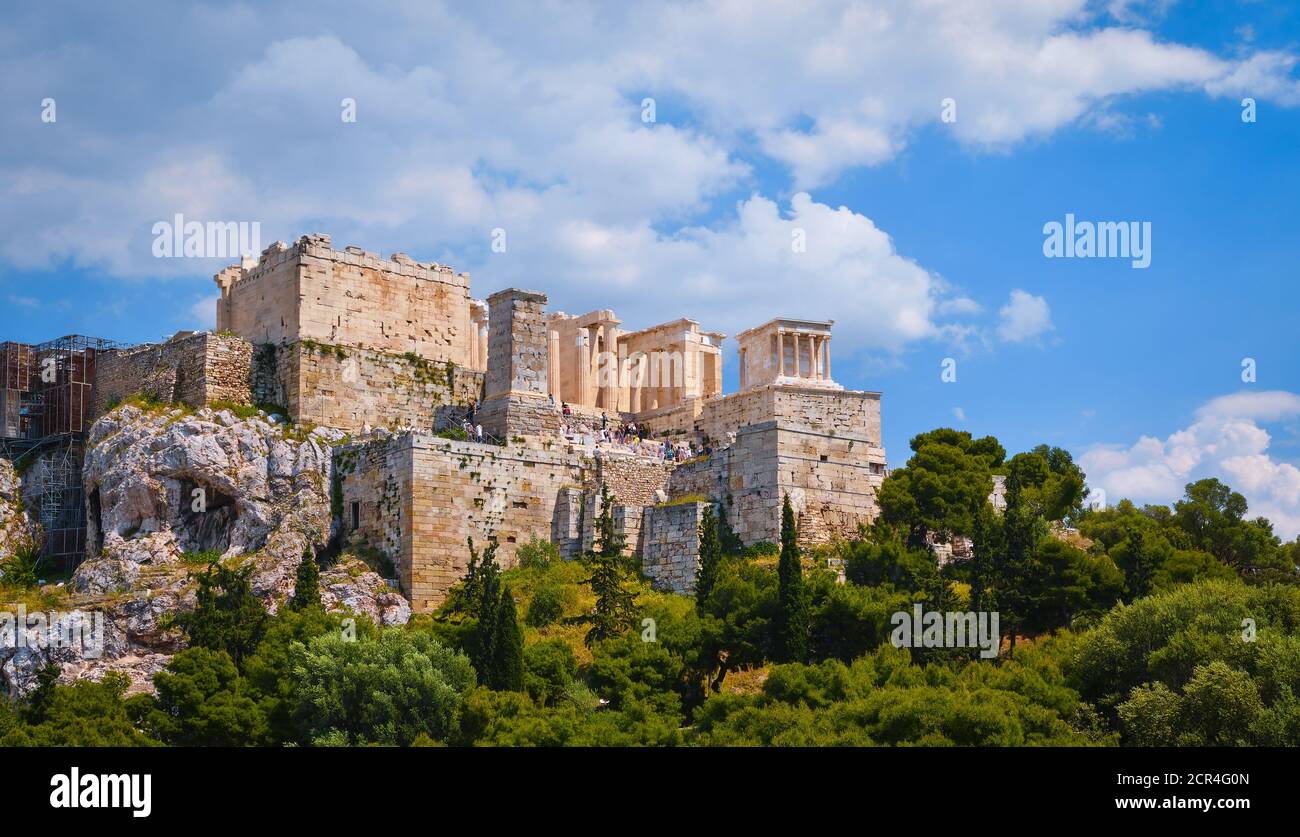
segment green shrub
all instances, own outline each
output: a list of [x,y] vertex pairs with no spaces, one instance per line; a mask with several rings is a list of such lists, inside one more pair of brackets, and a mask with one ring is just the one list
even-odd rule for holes
[[41,555],[40,544],[33,538],[23,538],[13,546],[13,552],[0,559],[0,576],[8,586],[26,590],[36,587],[42,578],[42,572],[47,569]]
[[553,562],[560,560],[559,547],[545,539],[535,537],[519,547],[516,553],[520,567],[527,569],[536,568],[544,570],[548,569]]
[[748,558],[778,556],[780,552],[779,546],[773,543],[766,541],[760,541],[748,546],[744,548],[742,553],[744,557]]
[[305,646],[296,643],[291,649],[293,678],[297,684],[297,707],[294,715],[303,740],[319,744],[378,744],[388,746],[410,745],[422,732],[435,741],[444,740],[457,726],[464,693],[475,685],[475,672],[465,656],[444,647],[429,634],[415,630],[384,630],[378,637],[348,641],[335,633],[318,637]]
[[549,639],[527,646],[524,651],[525,687],[530,696],[541,705],[550,705],[564,698],[576,678],[577,664],[570,644],[562,639]]
[[537,589],[527,609],[525,620],[530,627],[539,628],[554,624],[562,618],[568,597],[565,590],[557,584],[545,584]]

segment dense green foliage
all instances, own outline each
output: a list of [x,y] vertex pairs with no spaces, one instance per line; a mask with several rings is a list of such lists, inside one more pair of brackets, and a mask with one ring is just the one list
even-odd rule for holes
[[252,563],[235,570],[215,562],[197,577],[198,586],[195,609],[180,616],[177,621],[187,634],[193,646],[225,651],[237,665],[253,652],[260,641],[265,630],[267,615],[264,607],[251,590]]
[[299,728],[312,743],[334,746],[358,744],[409,745],[422,733],[435,740],[443,739],[457,727],[464,693],[474,685],[475,673],[466,656],[440,645],[431,635],[417,631],[385,630],[376,637],[349,641],[338,635],[321,635],[305,646],[296,644],[291,653],[291,675],[298,683],[299,698],[295,716]]
[[[899,745],[1300,745],[1300,594],[1295,565],[1300,543],[1281,544],[1265,519],[1250,519],[1242,497],[1214,479],[1190,484],[1176,505],[1083,510],[1083,474],[1065,451],[1044,446],[1009,458],[997,440],[940,429],[913,439],[914,457],[882,487],[882,520],[852,540],[801,551],[791,499],[782,502],[780,546],[742,547],[726,525],[725,502],[701,524],[701,569],[693,598],[654,591],[626,559],[607,494],[602,497],[595,552],[566,562],[551,543],[522,544],[513,570],[498,567],[495,543],[480,553],[469,543],[469,570],[438,611],[397,629],[322,611],[309,555],[300,569],[296,600],[271,617],[250,590],[248,571],[213,563],[198,574],[196,608],[177,620],[191,641],[154,679],[155,693],[125,698],[127,679],[110,673],[99,683],[58,684],[51,666],[26,701],[0,704],[0,745],[452,745],[456,746]],[[893,618],[916,607],[944,611],[997,610],[1004,640],[991,660],[971,648],[892,647]],[[1006,510],[994,511],[987,494],[995,473],[1005,477]],[[843,582],[826,562],[843,566]]]

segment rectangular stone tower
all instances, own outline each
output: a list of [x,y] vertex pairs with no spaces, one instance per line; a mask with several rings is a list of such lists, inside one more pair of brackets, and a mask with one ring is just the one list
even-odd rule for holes
[[497,292],[488,298],[488,353],[484,400],[477,416],[485,432],[510,442],[517,438],[528,440],[553,440],[559,436],[560,419],[558,407],[549,397],[548,330],[544,308],[548,298],[543,293],[512,288]]

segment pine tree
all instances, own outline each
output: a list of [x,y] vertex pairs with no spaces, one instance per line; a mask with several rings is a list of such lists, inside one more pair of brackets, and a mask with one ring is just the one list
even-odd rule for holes
[[517,620],[517,612],[514,600],[508,589],[503,588],[496,611],[496,619],[494,635],[495,644],[491,669],[490,687],[496,690],[509,691],[524,691],[523,634]]
[[810,615],[807,590],[803,579],[797,529],[793,509],[787,494],[783,503],[781,530],[781,548],[778,566],[779,597],[779,609],[777,621],[777,649],[780,659],[785,662],[805,662],[808,655],[808,642]]
[[294,610],[301,610],[321,604],[319,584],[320,571],[311,548],[309,545],[304,551],[302,559],[297,570],[294,594],[290,603],[290,608]]
[[722,557],[718,520],[714,514],[712,504],[705,508],[699,531],[699,548],[700,564],[695,583],[695,591],[697,608],[702,609],[716,582]]
[[251,575],[255,566],[250,562],[238,569],[231,569],[215,562],[197,577],[196,607],[192,611],[178,615],[176,621],[187,633],[191,645],[216,650],[225,650],[239,666],[255,651],[266,630],[268,618],[265,608],[252,590]]
[[587,557],[591,576],[588,581],[596,598],[595,611],[585,619],[591,626],[583,640],[589,648],[598,641],[612,637],[632,626],[635,612],[634,594],[623,586],[626,561],[622,553],[624,545],[623,538],[615,530],[612,517],[612,505],[606,488],[602,485],[600,514],[597,520],[597,532],[600,538],[600,548]]

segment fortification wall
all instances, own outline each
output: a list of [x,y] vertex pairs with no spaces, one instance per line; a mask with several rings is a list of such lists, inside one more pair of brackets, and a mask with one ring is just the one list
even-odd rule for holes
[[253,347],[246,341],[235,336],[205,332],[184,337],[161,344],[145,344],[131,348],[105,351],[98,355],[93,396],[95,416],[102,415],[114,401],[139,393],[168,402],[181,402],[195,407],[222,401],[244,404],[252,404],[251,374]]
[[218,328],[232,331],[256,343],[292,343],[303,339],[400,355],[409,352],[434,362],[450,361],[460,367],[471,368],[475,360],[478,335],[472,321],[468,277],[440,264],[416,262],[400,252],[387,259],[354,247],[334,251],[329,235],[303,235],[293,246],[278,242],[265,250],[255,266],[227,268],[214,278],[223,291],[218,304]]
[[373,427],[403,427],[431,430],[438,426],[438,415],[448,406],[469,404],[481,396],[483,373],[444,363],[434,363],[414,354],[395,355],[368,350],[328,345],[306,340],[278,347],[260,347],[254,374],[259,401],[283,404],[297,420],[355,431],[367,424]]
[[722,503],[733,530],[746,544],[778,540],[782,498],[788,494],[799,517],[801,542],[809,545],[855,534],[860,524],[869,524],[877,514],[876,493],[885,476],[885,453],[879,442],[879,397],[876,393],[830,392],[788,387],[769,387],[709,402],[700,429],[716,440],[740,423],[733,443],[707,459],[679,466],[669,479],[669,493],[674,499],[698,493]]
[[409,433],[343,449],[339,456],[356,456],[356,467],[340,477],[340,497],[346,520],[354,501],[373,511],[377,518],[358,530],[378,547],[398,541],[394,556],[403,588],[416,612],[431,610],[441,603],[450,587],[464,576],[468,563],[467,539],[472,537],[480,550],[494,540],[498,545],[497,562],[504,568],[515,566],[517,546],[535,537],[561,541],[560,522],[570,510],[567,503],[556,513],[563,489],[582,486],[584,462],[581,457],[512,445],[507,447],[454,441],[426,435]]
[[693,596],[699,564],[700,539],[699,530],[704,512],[711,504],[703,502],[689,502],[673,505],[647,507],[644,511],[643,533],[642,570],[651,580],[653,588]]

